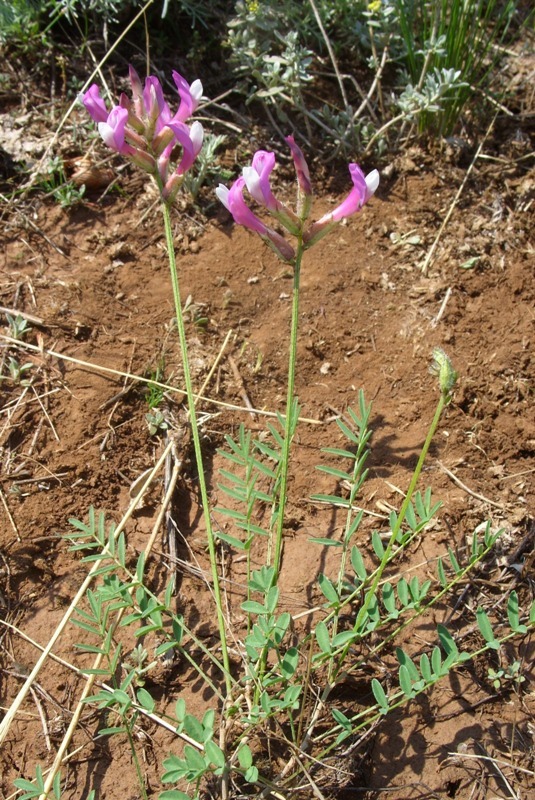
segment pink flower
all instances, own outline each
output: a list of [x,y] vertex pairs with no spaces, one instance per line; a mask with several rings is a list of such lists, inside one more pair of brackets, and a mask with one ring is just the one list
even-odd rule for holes
[[176,143],[175,139],[165,148],[158,160],[158,169],[163,187],[162,195],[167,204],[173,201],[183,181],[185,173],[191,168],[201,149],[204,133],[201,123],[196,121],[189,127],[183,123],[176,121],[168,122],[168,128],[182,147],[182,157],[176,168],[175,172],[168,179],[168,170],[171,153]]
[[99,132],[103,140],[108,147],[124,155],[131,155],[133,151],[132,147],[125,143],[125,129],[128,118],[128,111],[120,106],[115,106],[107,116],[106,121],[102,121],[98,123]]
[[177,172],[180,176],[191,168],[201,149],[203,140],[203,129],[201,123],[196,121],[189,127],[180,121],[170,121],[167,126],[172,130],[177,140],[183,148],[183,156],[177,168]]
[[143,102],[146,119],[155,125],[155,132],[158,133],[167,123],[171,118],[171,113],[168,105],[163,96],[163,90],[159,80],[155,76],[150,76],[146,79],[143,94]]
[[[166,202],[175,195],[183,179],[183,175],[191,168],[201,149],[203,138],[203,130],[200,122],[194,122],[189,128],[185,123],[197,107],[202,96],[202,83],[196,79],[191,85],[177,72],[172,73],[181,99],[177,113],[173,116],[165,99],[161,83],[157,77],[150,76],[142,83],[135,69],[130,65],[129,74],[132,95],[131,99],[123,93],[118,104],[109,113],[97,87],[94,83],[80,99],[90,115],[97,122],[100,134],[107,146],[127,157],[147,172],[156,177]],[[168,177],[171,154],[178,143],[182,149],[182,156],[172,176]]]
[[97,84],[92,84],[86,93],[81,96],[81,100],[86,109],[94,121],[98,123],[107,121],[108,113],[105,102],[101,97],[99,88]]
[[275,164],[275,153],[261,150],[254,154],[251,166],[243,168],[242,175],[248,190],[255,201],[266,208],[286,229],[295,234],[299,232],[299,221],[294,213],[281,202],[276,199],[271,189],[270,182],[270,176]]
[[245,202],[243,192],[246,186],[253,200],[265,208],[291,233],[301,238],[304,247],[308,248],[323,236],[342,219],[351,215],[360,209],[375,192],[379,183],[379,175],[376,169],[366,177],[356,163],[349,164],[349,168],[353,183],[353,189],[345,200],[337,207],[305,230],[304,226],[311,209],[313,199],[309,168],[302,152],[295,142],[293,136],[289,136],[285,138],[291,150],[299,186],[297,201],[297,214],[276,199],[270,186],[270,177],[275,165],[275,153],[260,150],[256,152],[251,165],[243,169],[241,177],[236,180],[230,189],[220,185],[216,191],[217,196],[230,212],[236,222],[258,233],[275,251],[284,260],[290,262],[296,258],[294,248],[279,234],[257,217]]
[[144,116],[143,95],[142,83],[137,72],[132,65],[129,65],[129,78],[132,91],[132,95],[135,112],[140,119]]
[[237,179],[229,190],[226,186],[220,184],[215,193],[223,204],[232,215],[235,222],[244,226],[264,236],[267,231],[267,227],[249,208],[246,204],[243,197],[243,190],[246,184],[243,176]]
[[275,165],[275,153],[259,150],[254,154],[251,166],[243,168],[242,173],[246,185],[249,192],[256,202],[264,206],[270,211],[276,211],[279,205],[271,190],[270,181],[270,175]]
[[173,71],[172,76],[178,91],[181,100],[179,108],[173,119],[180,122],[184,122],[194,113],[198,106],[202,95],[203,88],[200,80],[196,80],[190,85],[177,71]]
[[332,211],[326,214],[319,220],[311,225],[304,235],[303,240],[308,248],[320,239],[335,225],[343,219],[355,214],[374,194],[379,184],[379,174],[377,170],[373,170],[366,177],[357,164],[351,162],[349,169],[353,184],[353,189],[341,204]]
[[366,176],[357,164],[351,162],[349,169],[354,186],[350,193],[342,203],[331,212],[325,215],[316,223],[318,225],[333,221],[337,222],[356,213],[374,194],[379,184],[379,174],[377,170],[374,170]]
[[215,191],[218,198],[232,215],[235,222],[256,232],[273,248],[277,255],[285,261],[292,261],[295,256],[295,252],[292,246],[282,236],[262,222],[249,208],[243,199],[243,191],[245,187],[245,179],[242,175],[234,183],[230,189],[221,184]]

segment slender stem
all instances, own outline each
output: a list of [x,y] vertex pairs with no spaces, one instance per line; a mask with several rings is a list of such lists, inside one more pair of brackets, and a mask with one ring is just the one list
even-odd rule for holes
[[[294,395],[297,352],[297,341],[299,310],[299,298],[300,270],[304,249],[300,233],[299,235],[294,266],[294,273],[289,358],[284,440],[282,449],[279,482],[277,493],[278,503],[275,533],[275,544],[273,562],[274,571],[271,581],[271,586],[276,586],[280,572],[287,491],[288,473],[292,433],[295,425],[294,414]],[[267,647],[265,647],[259,660],[257,672],[258,678],[255,693],[255,701],[257,703],[267,662]]]
[[189,364],[186,335],[181,300],[179,280],[174,247],[169,207],[164,201],[162,205],[173,295],[181,352],[193,443],[198,474],[198,479],[207,538],[216,608],[227,695],[231,694],[232,684],[225,623],[222,607],[220,584],[218,575],[215,542],[211,519],[211,510],[208,495],[199,433]]
[[[366,592],[365,597],[354,624],[354,629],[358,630],[363,622],[369,607],[375,595],[384,570],[389,562],[391,553],[400,531],[422,470],[427,454],[441,417],[443,411],[449,400],[448,395],[442,392],[431,424],[414,471],[404,500],[380,564],[376,572],[371,586]],[[350,645],[348,644],[342,652],[338,660],[338,668],[336,675],[343,667]]]
[[293,410],[297,351],[297,339],[299,315],[299,293],[301,264],[304,250],[301,236],[299,236],[294,267],[292,311],[288,375],[286,410],[284,440],[282,454],[279,490],[279,503],[277,515],[274,560],[274,573],[271,585],[276,585],[280,569],[286,500],[290,451],[292,432],[295,423]]
[[143,800],[148,800],[148,798],[143,775],[137,754],[132,733],[133,726],[138,715],[137,711],[132,721],[129,721],[125,716],[124,721],[125,727],[135,767],[139,785]]

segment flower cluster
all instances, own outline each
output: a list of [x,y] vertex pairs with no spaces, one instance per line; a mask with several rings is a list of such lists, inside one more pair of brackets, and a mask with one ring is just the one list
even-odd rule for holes
[[375,192],[379,184],[379,172],[374,170],[366,176],[357,164],[351,162],[349,169],[354,188],[341,204],[309,226],[307,222],[312,207],[313,195],[309,169],[303,153],[292,136],[287,136],[286,141],[290,148],[297,176],[298,196],[296,213],[274,197],[270,184],[270,176],[275,164],[275,153],[260,150],[256,152],[250,166],[244,168],[241,175],[230,188],[220,185],[216,191],[217,196],[233,216],[235,222],[257,232],[282,260],[292,262],[296,255],[294,247],[280,234],[261,220],[249,207],[245,201],[243,192],[246,187],[254,201],[265,208],[289,233],[300,237],[305,248],[312,246],[342,220],[359,211]]
[[[196,110],[202,95],[202,84],[198,79],[190,85],[178,72],[173,71],[172,75],[180,97],[179,109],[173,116],[163,94],[163,90],[158,78],[149,75],[143,86],[136,71],[130,66],[129,75],[132,92],[132,99],[122,93],[118,104],[109,111],[102,97],[98,86],[94,84],[81,97],[81,101],[92,118],[97,124],[101,136],[108,147],[128,158],[156,178],[166,202],[172,202],[182,182],[184,174],[190,169],[201,149],[203,138],[203,127],[198,121],[188,126],[186,122]],[[175,170],[171,173],[170,164],[172,152],[178,143],[182,149],[182,156]]]

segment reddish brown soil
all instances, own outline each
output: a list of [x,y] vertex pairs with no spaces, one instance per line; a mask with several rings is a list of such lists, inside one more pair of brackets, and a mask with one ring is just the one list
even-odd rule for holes
[[[332,480],[316,472],[321,447],[343,444],[333,418],[356,404],[360,387],[373,404],[370,473],[361,504],[380,518],[367,517],[359,543],[366,551],[370,532],[401,501],[439,398],[436,381],[428,372],[433,345],[444,347],[459,373],[458,389],[443,418],[422,478],[444,504],[434,525],[410,552],[400,569],[428,563],[449,545],[463,554],[468,536],[485,520],[505,529],[497,560],[474,582],[459,589],[456,606],[442,607],[410,638],[413,649],[435,641],[434,623],[447,620],[462,642],[475,645],[473,604],[498,602],[504,592],[516,586],[524,609],[530,601],[529,568],[533,544],[535,483],[535,425],[533,413],[534,272],[531,234],[534,179],[520,139],[509,129],[498,132],[482,151],[493,158],[477,161],[425,276],[420,267],[465,176],[470,158],[452,151],[431,155],[415,148],[389,164],[377,195],[364,210],[307,253],[303,265],[297,383],[302,416],[320,424],[300,423],[292,462],[288,532],[285,540],[282,579],[285,607],[297,614],[319,601],[317,573],[334,571],[334,555],[309,542],[309,537],[339,534],[341,519],[308,499],[312,492],[335,490]],[[0,297],[2,306],[39,317],[26,341],[41,348],[38,353],[2,339],[2,355],[33,363],[29,388],[8,380],[2,383],[1,448],[0,602],[3,620],[44,646],[88,571],[61,536],[69,531],[68,518],[86,519],[90,504],[118,521],[129,505],[131,485],[163,452],[163,436],[150,436],[145,419],[148,404],[139,383],[100,368],[142,376],[151,374],[164,359],[166,383],[181,386],[172,301],[160,217],[136,178],[122,180],[123,198],[90,196],[82,206],[67,211],[40,200],[4,220]],[[485,657],[380,724],[363,745],[338,763],[339,774],[321,782],[326,797],[529,798],[534,764],[533,646],[527,637],[511,646],[503,658],[522,660],[525,684],[495,693],[485,676],[492,661]],[[205,328],[189,323],[195,386],[200,386],[230,330],[232,335],[204,396],[243,407],[243,392],[256,409],[284,410],[291,281],[287,271],[253,234],[232,225],[223,211],[210,218],[190,210],[174,214],[183,297],[190,296],[208,322]],[[81,683],[67,668],[48,660],[12,726],[2,752],[1,796],[11,796],[14,777],[33,777],[36,763],[49,767],[75,707]],[[79,748],[63,771],[66,800],[85,797],[93,787],[101,800],[140,796],[125,738],[93,740],[103,718],[87,707],[70,749]],[[188,460],[175,495],[174,516],[186,543],[178,546],[181,559],[208,567],[193,467]],[[205,449],[214,503],[223,502],[214,472],[222,463],[216,449],[241,421],[261,432],[266,420],[203,401]],[[1,625],[0,705],[7,710],[39,653],[18,632]],[[170,709],[180,695],[196,713],[210,701],[189,668],[175,664],[151,672],[151,691]],[[205,585],[190,570],[179,566],[177,607],[191,626],[213,643],[214,613]],[[158,796],[162,760],[177,743],[159,728],[144,724],[136,741],[151,798]],[[126,527],[129,553],[141,551],[157,516],[164,487],[158,481]],[[70,625],[53,650],[78,667],[90,662],[73,648],[81,633]],[[242,562],[226,558],[230,605],[237,606],[244,574]],[[164,585],[168,574],[161,535],[149,570],[155,587]],[[180,425],[179,396],[168,395],[169,419]],[[319,215],[335,201],[326,188],[313,213]],[[358,697],[350,686],[340,703],[353,707]]]

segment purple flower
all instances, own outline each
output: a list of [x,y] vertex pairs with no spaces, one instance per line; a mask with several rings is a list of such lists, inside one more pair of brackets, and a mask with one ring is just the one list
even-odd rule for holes
[[[191,85],[175,70],[173,76],[180,98],[178,112],[173,116],[164,96],[162,85],[156,76],[150,76],[142,83],[135,69],[130,66],[129,71],[132,99],[122,93],[118,104],[108,112],[97,85],[93,84],[80,99],[93,120],[97,122],[100,134],[107,146],[127,157],[143,169],[156,177],[167,201],[176,194],[185,173],[191,168],[201,149],[203,138],[203,130],[200,122],[194,122],[189,128],[185,123],[197,107],[202,96],[202,83],[196,79]],[[182,149],[182,156],[172,176],[168,177],[171,154],[178,143]]]
[[180,176],[190,169],[198,155],[201,149],[203,140],[203,129],[201,123],[195,122],[189,127],[180,121],[170,121],[167,126],[172,130],[177,140],[182,147],[183,151],[183,156],[177,168],[177,172]]
[[332,211],[326,214],[319,220],[311,225],[304,235],[303,240],[308,248],[320,239],[335,225],[343,219],[355,214],[374,194],[379,184],[379,174],[377,170],[373,170],[366,177],[357,164],[351,162],[349,169],[353,184],[353,188],[347,197]]
[[92,84],[88,90],[81,98],[83,104],[94,121],[98,123],[107,121],[108,113],[105,102],[100,95],[100,90],[97,84]]
[[181,99],[180,105],[178,111],[173,119],[180,122],[184,122],[194,113],[198,106],[202,95],[203,88],[200,80],[196,80],[190,85],[177,71],[173,71],[172,76]]
[[246,185],[245,179],[242,175],[234,183],[230,189],[221,184],[215,191],[218,198],[232,215],[235,222],[256,232],[271,246],[279,257],[286,261],[292,261],[295,256],[295,252],[292,246],[282,236],[262,222],[249,208],[243,199],[243,191]]
[[106,121],[102,121],[98,123],[99,132],[106,145],[112,149],[124,155],[132,155],[133,148],[125,143],[125,129],[128,118],[128,111],[120,106],[115,106],[107,116]]
[[270,211],[276,211],[279,205],[271,190],[270,181],[270,175],[275,165],[275,153],[260,150],[253,155],[252,165],[247,167],[243,168],[242,173],[245,183],[250,194],[259,204],[263,205]]

